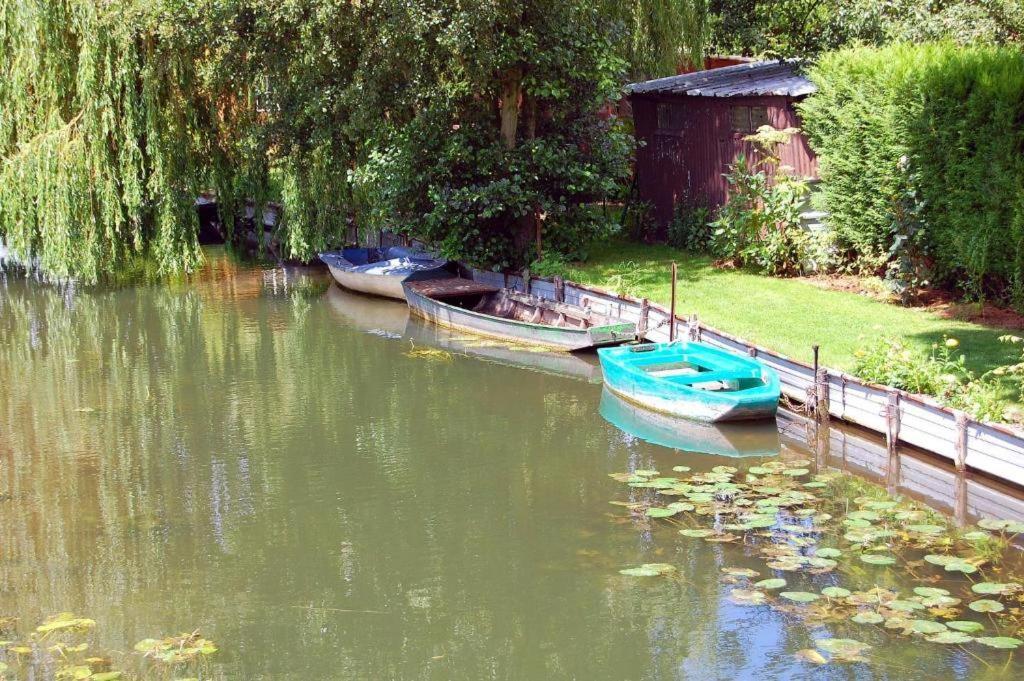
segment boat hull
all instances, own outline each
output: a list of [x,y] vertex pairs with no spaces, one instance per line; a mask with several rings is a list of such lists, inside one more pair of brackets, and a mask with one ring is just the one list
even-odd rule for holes
[[735,391],[698,389],[689,384],[680,383],[649,373],[637,365],[638,358],[631,358],[629,353],[633,348],[599,351],[604,381],[608,389],[622,398],[651,410],[674,416],[715,423],[775,418],[780,395],[780,384],[776,374],[753,359],[734,355],[723,350],[696,343],[683,343],[654,346],[665,356],[653,355],[646,361],[663,360],[666,364],[681,357],[697,356],[698,360],[711,366],[726,366],[756,377],[760,386]]
[[575,351],[626,342],[635,338],[636,326],[631,323],[615,324],[584,329],[564,328],[503,318],[476,312],[427,297],[405,285],[406,299],[413,314],[437,325],[487,337],[499,339],[509,342],[550,348],[565,351]]
[[336,252],[320,254],[320,258],[327,264],[333,278],[340,286],[355,292],[398,300],[405,300],[403,285],[406,281],[440,278],[449,278],[455,276],[445,261],[433,260],[414,260],[404,255],[405,249],[389,249],[403,255],[397,258],[385,259],[370,263],[356,263],[346,258],[344,254],[366,251],[371,249],[347,249],[340,253]]

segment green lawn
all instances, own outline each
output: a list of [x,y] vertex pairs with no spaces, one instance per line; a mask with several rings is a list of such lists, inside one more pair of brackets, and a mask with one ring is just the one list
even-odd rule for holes
[[898,337],[926,349],[945,334],[958,339],[971,369],[979,373],[1015,360],[1013,348],[996,340],[1008,331],[947,319],[923,310],[900,307],[852,293],[826,290],[799,280],[773,278],[741,271],[716,269],[707,256],[696,256],[665,246],[651,246],[619,241],[594,247],[587,262],[569,267],[563,277],[649,299],[667,306],[670,300],[670,262],[677,262],[679,277],[677,314],[697,313],[704,323],[789,356],[810,363],[813,343],[820,344],[822,365],[847,370],[853,368],[855,350],[880,336]]

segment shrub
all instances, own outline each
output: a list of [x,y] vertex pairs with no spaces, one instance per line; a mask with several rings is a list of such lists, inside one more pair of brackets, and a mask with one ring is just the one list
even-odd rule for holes
[[899,286],[910,286],[933,277],[974,297],[987,296],[1024,304],[1024,51],[1011,47],[958,46],[946,43],[926,44],[899,44],[877,49],[854,48],[826,55],[809,73],[819,90],[799,106],[808,139],[820,158],[824,204],[842,247],[863,263],[876,266]]
[[720,208],[716,220],[712,223],[714,251],[721,257],[730,259],[740,266],[752,266],[761,271],[775,275],[790,275],[798,273],[806,259],[809,236],[800,224],[800,216],[809,190],[806,182],[789,174],[781,165],[775,149],[798,131],[794,129],[777,130],[763,125],[758,132],[745,138],[758,146],[761,158],[753,161],[741,153],[731,165],[725,176],[730,188],[728,201]]
[[955,349],[960,345],[956,339],[944,337],[943,342],[934,344],[928,353],[907,347],[902,341],[890,338],[882,338],[855,352],[856,361],[854,371],[856,375],[871,382],[937,398],[943,404],[964,410],[976,418],[991,421],[1004,420],[1008,404],[1000,397],[999,386],[991,378],[992,372],[979,378],[966,368],[966,357]]
[[713,216],[710,208],[704,203],[693,199],[687,198],[677,203],[674,217],[668,228],[668,243],[672,246],[694,253],[703,253],[711,250],[713,239],[713,231],[711,225]]

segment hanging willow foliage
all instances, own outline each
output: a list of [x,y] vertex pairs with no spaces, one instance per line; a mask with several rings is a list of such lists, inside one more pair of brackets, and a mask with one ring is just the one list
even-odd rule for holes
[[196,77],[188,49],[163,50],[162,26],[148,17],[137,3],[84,0],[3,0],[0,4],[0,99],[4,104],[0,111],[0,236],[20,259],[37,259],[42,270],[59,277],[75,275],[91,282],[135,253],[152,254],[162,271],[188,269],[198,262],[197,219],[193,204],[202,181],[197,163],[203,106],[197,98]]

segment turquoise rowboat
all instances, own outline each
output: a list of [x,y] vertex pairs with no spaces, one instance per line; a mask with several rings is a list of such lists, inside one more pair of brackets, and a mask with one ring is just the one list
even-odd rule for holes
[[696,342],[675,342],[624,346],[598,349],[605,384],[612,392],[627,400],[654,411],[709,422],[720,422],[772,418],[776,414],[780,395],[780,384],[777,374],[757,360]]

